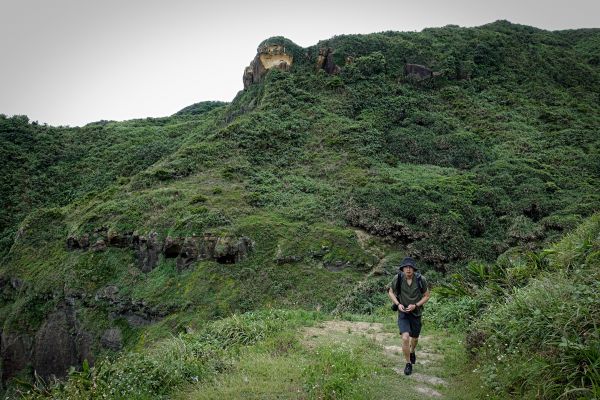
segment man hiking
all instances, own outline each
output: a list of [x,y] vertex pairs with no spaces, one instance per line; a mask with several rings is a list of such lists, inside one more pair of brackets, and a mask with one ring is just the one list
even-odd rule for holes
[[421,323],[422,307],[429,300],[430,295],[425,278],[419,273],[414,259],[410,257],[405,257],[401,262],[398,274],[396,274],[388,288],[388,294],[393,303],[392,308],[398,311],[398,325],[402,339],[402,348],[406,364],[404,371],[405,375],[410,375],[412,372],[412,366],[416,361],[415,351],[420,333],[421,329]]

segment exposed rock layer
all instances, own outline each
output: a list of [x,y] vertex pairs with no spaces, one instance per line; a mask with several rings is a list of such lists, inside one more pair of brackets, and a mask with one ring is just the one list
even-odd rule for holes
[[[129,248],[134,251],[138,265],[143,272],[149,272],[157,265],[160,254],[166,258],[176,258],[177,269],[182,270],[190,266],[193,262],[203,260],[212,260],[225,264],[238,263],[247,257],[253,247],[253,242],[247,237],[243,236],[238,238],[208,234],[202,236],[182,237],[167,237],[162,241],[156,232],[151,232],[147,235],[141,235],[135,232],[117,233],[104,228],[96,229],[92,234],[85,234],[80,237],[71,236],[67,238],[66,245],[68,250],[89,250],[98,252],[106,250],[108,247]],[[94,240],[94,244],[90,246],[90,237]]]
[[287,52],[284,46],[274,44],[269,45],[263,45],[257,49],[257,54],[248,67],[245,68],[243,78],[244,89],[246,89],[252,84],[260,82],[269,69],[275,68],[287,71],[292,66],[293,60],[292,55]]

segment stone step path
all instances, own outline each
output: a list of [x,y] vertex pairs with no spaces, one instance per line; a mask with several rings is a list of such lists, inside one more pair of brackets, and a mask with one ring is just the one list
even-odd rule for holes
[[[307,328],[305,332],[305,346],[313,347],[316,339],[323,336],[331,336],[352,334],[364,336],[373,340],[382,345],[384,355],[391,360],[393,365],[392,370],[398,374],[412,381],[414,390],[427,398],[444,398],[443,394],[439,390],[449,385],[447,381],[439,377],[421,372],[414,372],[408,376],[404,376],[404,358],[401,345],[401,339],[399,335],[385,332],[382,324],[356,321],[331,320],[324,322],[318,326]],[[416,352],[417,360],[414,368],[418,370],[422,365],[429,371],[443,363],[444,356],[432,349],[433,336],[421,336]]]
[[[418,372],[414,372],[407,378],[417,382],[415,386],[416,391],[424,395],[434,398],[442,398],[443,396],[437,389],[448,385],[447,381],[439,377]],[[443,355],[430,351],[419,351],[419,348],[427,347],[420,342],[416,352],[417,360],[415,367],[424,366],[430,367],[435,365],[439,365],[443,360]],[[384,353],[396,363],[404,366],[404,358],[401,346],[384,346]],[[393,370],[399,375],[404,376],[404,367],[394,367]]]

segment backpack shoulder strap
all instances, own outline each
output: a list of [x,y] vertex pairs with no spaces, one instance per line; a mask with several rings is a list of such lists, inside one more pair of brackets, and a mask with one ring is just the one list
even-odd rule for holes
[[416,279],[421,293],[424,294],[427,290],[428,289],[424,287],[421,274],[417,272],[416,275]]
[[400,295],[402,282],[404,275],[402,271],[399,271],[397,275],[398,275],[397,281],[396,284],[396,293],[398,297]]

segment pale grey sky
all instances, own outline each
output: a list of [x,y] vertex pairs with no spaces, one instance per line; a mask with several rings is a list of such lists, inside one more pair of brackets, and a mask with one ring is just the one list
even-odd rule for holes
[[476,26],[502,19],[550,30],[600,27],[600,0],[543,1],[525,0],[488,1],[484,0],[372,0],[368,1],[308,0],[290,2],[269,0],[241,1],[221,0],[217,2],[181,0],[0,0],[0,114],[25,114],[41,123],[76,126],[103,119],[118,120],[169,115],[190,104],[205,100],[230,101],[242,87],[242,73],[255,54],[257,45],[268,37],[282,35],[305,47],[338,34],[367,33],[389,30],[412,31],[447,25]]

